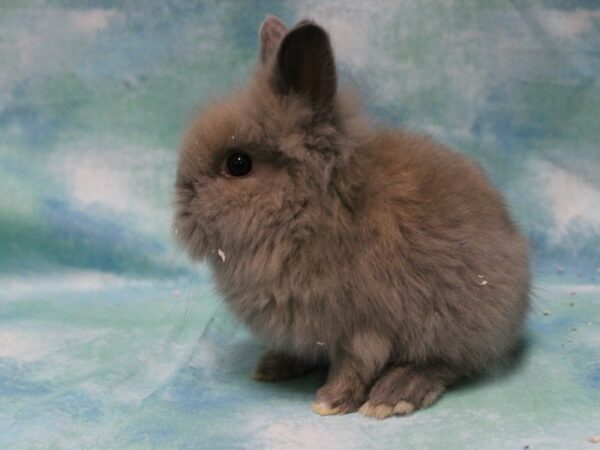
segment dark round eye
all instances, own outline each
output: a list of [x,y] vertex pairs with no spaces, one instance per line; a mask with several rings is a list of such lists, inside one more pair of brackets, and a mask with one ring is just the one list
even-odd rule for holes
[[247,175],[251,171],[252,167],[252,161],[249,155],[243,152],[235,152],[230,155],[227,160],[226,163],[227,172],[231,175],[235,177],[239,177]]

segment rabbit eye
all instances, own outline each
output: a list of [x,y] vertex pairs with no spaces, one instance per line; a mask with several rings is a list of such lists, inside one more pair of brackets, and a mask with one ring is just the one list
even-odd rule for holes
[[234,152],[227,158],[226,165],[227,172],[232,176],[237,177],[244,176],[251,172],[252,166],[252,161],[249,155],[243,152]]

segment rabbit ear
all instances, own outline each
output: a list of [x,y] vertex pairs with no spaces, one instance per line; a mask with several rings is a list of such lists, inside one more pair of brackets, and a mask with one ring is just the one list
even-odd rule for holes
[[316,109],[328,111],[332,108],[336,94],[337,80],[334,58],[328,35],[324,29],[311,22],[304,21],[290,31],[282,40],[277,55],[275,81],[277,86],[282,94],[298,94],[308,99]]
[[260,50],[260,54],[261,62],[264,63],[274,54],[282,38],[287,31],[287,28],[281,20],[272,15],[267,15],[259,30]]

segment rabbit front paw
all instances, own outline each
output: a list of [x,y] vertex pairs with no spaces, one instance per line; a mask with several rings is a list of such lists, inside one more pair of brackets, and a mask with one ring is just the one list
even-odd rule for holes
[[360,383],[354,380],[336,380],[326,384],[317,391],[316,399],[312,407],[313,411],[320,415],[329,415],[346,414],[354,412],[364,403],[367,397],[367,392],[364,386]]
[[382,419],[395,415],[408,415],[419,409],[426,408],[435,402],[442,394],[447,386],[458,379],[458,375],[447,369],[432,367],[428,368],[396,367],[386,372],[374,384],[369,393],[367,402],[361,406],[359,411],[362,415]]

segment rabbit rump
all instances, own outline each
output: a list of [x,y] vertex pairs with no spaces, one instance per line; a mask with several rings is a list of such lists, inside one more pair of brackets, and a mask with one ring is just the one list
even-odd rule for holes
[[249,85],[210,107],[192,121],[182,142],[177,168],[175,226],[179,242],[195,260],[209,260],[219,291],[234,314],[244,322],[267,348],[254,375],[257,380],[271,381],[298,376],[321,364],[328,366],[328,379],[316,394],[315,411],[321,414],[341,414],[356,411],[378,418],[409,413],[432,404],[454,381],[488,369],[511,354],[520,339],[528,306],[530,278],[528,244],[510,218],[500,193],[491,185],[481,168],[460,154],[418,134],[377,128],[361,117],[352,96],[338,87],[334,57],[327,32],[315,23],[306,20],[289,29],[278,19],[269,15],[259,30],[260,57]]

